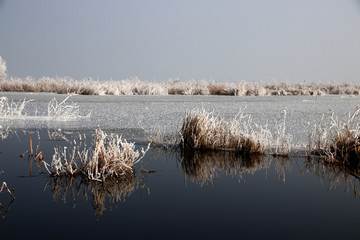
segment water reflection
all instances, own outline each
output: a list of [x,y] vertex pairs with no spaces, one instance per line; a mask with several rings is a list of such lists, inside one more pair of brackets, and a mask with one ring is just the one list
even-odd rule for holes
[[360,168],[352,169],[344,165],[337,165],[333,163],[329,163],[320,158],[309,158],[294,156],[287,158],[283,158],[263,155],[253,156],[246,156],[227,151],[208,151],[204,152],[198,151],[186,151],[181,153],[178,159],[182,170],[186,178],[202,186],[208,184],[213,184],[214,179],[221,174],[229,175],[235,177],[241,182],[245,174],[253,174],[263,169],[267,173],[272,164],[276,174],[281,181],[286,182],[286,174],[290,172],[292,165],[299,172],[303,174],[310,172],[319,177],[320,183],[323,187],[329,190],[334,190],[338,187],[345,187],[345,191],[349,193],[353,193],[355,197],[360,196]]
[[325,161],[321,158],[317,158],[309,158],[305,160],[304,168],[300,170],[302,173],[309,172],[313,173],[319,177],[322,186],[329,190],[335,190],[339,186],[344,186],[347,193],[353,193],[355,197],[360,196],[360,169],[356,168],[350,168],[345,165],[330,163]]
[[15,199],[12,199],[8,204],[4,204],[0,202],[0,214],[3,220],[4,219],[5,219],[10,209],[12,204],[14,203]]
[[237,178],[241,181],[244,174],[253,174],[259,170],[263,170],[267,171],[271,165],[272,161],[274,162],[275,169],[280,179],[285,182],[286,171],[289,171],[291,167],[291,161],[287,158],[283,158],[261,155],[253,155],[251,156],[239,154],[229,151],[208,151],[204,152],[200,151],[181,151],[180,165],[186,177],[192,181],[201,185],[208,184],[212,184],[214,179],[219,176],[220,173],[233,176]]
[[129,175],[114,179],[109,179],[103,182],[95,181],[80,177],[50,177],[44,187],[44,191],[51,189],[53,200],[57,203],[64,203],[71,202],[75,209],[77,202],[81,199],[90,200],[97,220],[107,208],[111,209],[116,208],[118,203],[122,202],[134,192],[138,186],[140,181],[136,176]]

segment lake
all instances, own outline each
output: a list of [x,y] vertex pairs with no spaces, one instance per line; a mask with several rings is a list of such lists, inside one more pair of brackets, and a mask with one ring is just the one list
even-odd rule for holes
[[[341,118],[360,104],[359,97],[343,96],[279,96],[257,97],[208,96],[71,96],[67,101],[79,104],[79,115],[84,116],[91,112],[91,117],[59,120],[47,118],[48,102],[55,97],[59,103],[67,96],[47,93],[1,93],[0,97],[4,96],[15,102],[32,99],[26,106],[20,118],[1,118],[0,156],[1,182],[5,181],[16,197],[14,201],[4,189],[0,196],[2,218],[0,222],[3,238],[19,239],[28,237],[42,239],[86,238],[165,239],[310,239],[318,238],[335,239],[354,239],[358,237],[357,223],[360,219],[360,201],[358,196],[359,178],[345,169],[327,164],[321,159],[307,159],[302,149],[307,143],[309,135],[323,114],[327,117],[333,111]],[[120,134],[129,141],[136,143],[136,148],[146,147],[148,139],[158,131],[175,136],[180,129],[185,113],[195,108],[204,108],[229,120],[241,111],[250,115],[254,124],[267,125],[273,130],[277,121],[283,120],[283,110],[286,110],[286,132],[292,136],[293,151],[289,158],[274,157],[270,155],[247,157],[224,151],[213,152],[185,151],[170,148],[165,150],[161,144],[153,144],[142,160],[135,165],[135,176],[102,183],[80,178],[51,177],[40,163],[31,160],[25,152],[30,149],[30,133],[34,149],[38,144],[38,152],[42,151],[44,161],[50,163],[54,152],[54,147],[71,146],[73,140],[79,141],[80,137],[89,145],[97,125],[106,132]]]

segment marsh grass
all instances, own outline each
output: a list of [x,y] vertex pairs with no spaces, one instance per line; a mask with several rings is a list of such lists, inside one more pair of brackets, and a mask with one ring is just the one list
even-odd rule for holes
[[134,165],[141,160],[149,149],[149,144],[145,150],[142,147],[141,153],[137,150],[135,150],[135,144],[127,141],[117,134],[106,135],[98,126],[89,149],[86,144],[82,145],[82,140],[78,144],[75,139],[73,143],[70,147],[59,147],[54,149],[54,154],[52,157],[52,162],[49,164],[45,163],[45,166],[49,173],[54,176],[69,176],[82,175],[92,180],[103,181],[108,178],[114,178],[134,173]]
[[269,131],[259,126],[255,125],[255,129],[252,125],[251,119],[249,115],[244,115],[242,112],[229,122],[224,120],[219,116],[215,116],[204,109],[196,109],[187,112],[180,132],[181,136],[181,141],[180,143],[183,149],[200,150],[230,150],[245,154],[265,154],[267,147],[267,135],[271,135]]
[[80,108],[78,104],[79,103],[68,103],[67,100],[71,97],[67,96],[64,100],[59,103],[54,97],[48,104],[48,117],[49,119],[62,120],[68,120],[80,118],[87,118],[91,116],[91,112],[87,114],[89,115],[84,116],[80,115]]
[[97,220],[101,216],[106,209],[112,209],[117,207],[118,203],[123,202],[139,187],[140,180],[135,176],[130,174],[121,176],[115,179],[108,178],[102,182],[89,180],[90,179],[79,176],[73,176],[51,177],[49,179],[45,185],[43,190],[51,189],[53,200],[56,202],[65,204],[69,202],[74,206],[71,207],[75,208],[80,199],[85,199],[86,201],[90,201],[96,218]]
[[348,113],[346,120],[340,120],[333,112],[327,119],[323,116],[309,137],[309,143],[306,149],[310,157],[313,154],[322,156],[328,162],[346,165],[352,168],[360,168],[360,124],[359,117],[360,109],[358,106],[352,113]]
[[128,79],[118,80],[105,80],[97,81],[90,78],[86,78],[81,80],[75,80],[69,77],[56,77],[58,78],[44,77],[36,80],[30,77],[23,78],[7,77],[6,72],[1,70],[4,65],[2,65],[0,59],[0,91],[19,92],[49,92],[61,94],[101,95],[167,95],[171,94],[186,95],[221,95],[244,96],[266,96],[279,95],[283,96],[292,95],[304,95],[308,96],[313,95],[325,95],[329,94],[336,95],[342,94],[359,96],[360,92],[360,84],[355,83],[331,84],[312,82],[295,83],[279,82],[274,81],[265,83],[261,82],[247,82],[243,81],[235,82],[218,82],[202,80],[196,81],[197,80],[183,81],[170,79],[164,82],[142,81],[136,77]]
[[[69,96],[59,103],[54,97],[48,104],[46,120],[54,120],[61,121],[72,120],[82,118],[88,118],[91,116],[91,112],[84,116],[80,115],[80,107],[78,103],[71,102],[70,104],[67,100],[71,97]],[[27,117],[35,117],[33,116],[27,116],[24,112],[25,107],[28,103],[33,101],[32,99],[28,100],[24,99],[17,102],[13,101],[14,100],[9,101],[8,97],[0,97],[0,118],[5,119],[24,119]],[[35,114],[36,116],[37,109]]]
[[244,155],[263,154],[270,153],[276,156],[288,156],[291,151],[291,135],[286,133],[286,110],[284,110],[284,116],[282,122],[276,122],[275,129],[271,131],[267,125],[263,126],[253,123],[250,115],[245,115],[241,110],[239,114],[229,121],[224,120],[221,116],[214,116],[214,114],[203,109],[195,109],[186,113],[180,133],[180,144],[183,149],[196,150],[220,150],[233,151]]
[[287,133],[286,128],[286,120],[287,112],[285,108],[283,111],[283,116],[282,120],[278,121],[276,121],[274,129],[270,132],[272,133],[270,142],[271,148],[271,154],[274,156],[288,157],[290,154],[292,150],[292,138],[291,134]]
[[18,101],[19,102],[12,101],[14,100],[9,101],[7,97],[1,97],[0,100],[0,117],[4,119],[13,118],[24,118],[25,116],[23,112],[24,109],[27,104],[34,100],[26,100],[26,99]]

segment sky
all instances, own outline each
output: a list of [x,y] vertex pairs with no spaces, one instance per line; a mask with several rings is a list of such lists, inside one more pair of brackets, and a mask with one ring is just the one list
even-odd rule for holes
[[43,76],[56,77],[68,76],[78,80],[89,76],[95,79],[118,80],[136,76],[142,81],[166,81],[170,79],[191,80],[210,80],[220,82],[236,82],[240,81],[257,82],[277,81],[296,82],[351,82],[360,83],[360,0],[113,0],[0,0],[0,56],[7,62],[8,76],[39,78]]

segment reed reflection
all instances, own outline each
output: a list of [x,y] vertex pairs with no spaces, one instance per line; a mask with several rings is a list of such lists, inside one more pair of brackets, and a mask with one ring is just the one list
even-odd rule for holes
[[212,184],[214,179],[219,176],[220,173],[236,177],[241,181],[244,174],[253,174],[259,170],[263,170],[267,171],[271,165],[272,161],[274,161],[274,166],[279,178],[283,181],[285,181],[285,177],[286,171],[290,170],[291,164],[288,158],[284,158],[261,155],[244,155],[229,151],[182,151],[179,161],[186,178],[201,185]]
[[3,220],[4,219],[5,219],[11,207],[15,200],[14,197],[8,204],[4,204],[0,202],[0,214]]
[[344,187],[347,193],[352,193],[356,197],[360,196],[360,169],[356,167],[357,168],[352,168],[347,165],[343,164],[335,164],[331,162],[324,161],[324,159],[315,157],[313,158],[309,158],[305,160],[305,166],[301,171],[302,173],[309,172],[313,173],[319,177],[322,186],[329,190],[334,190],[338,187]]
[[97,219],[102,215],[107,208],[110,209],[116,208],[118,203],[123,202],[136,190],[139,185],[140,180],[137,176],[129,175],[114,179],[108,179],[102,182],[98,181],[90,180],[88,178],[78,177],[50,177],[44,187],[44,191],[51,189],[53,200],[57,203],[61,203],[65,204],[70,201],[73,205],[73,208],[76,208],[76,205],[79,200],[84,199],[90,201],[96,218]]

